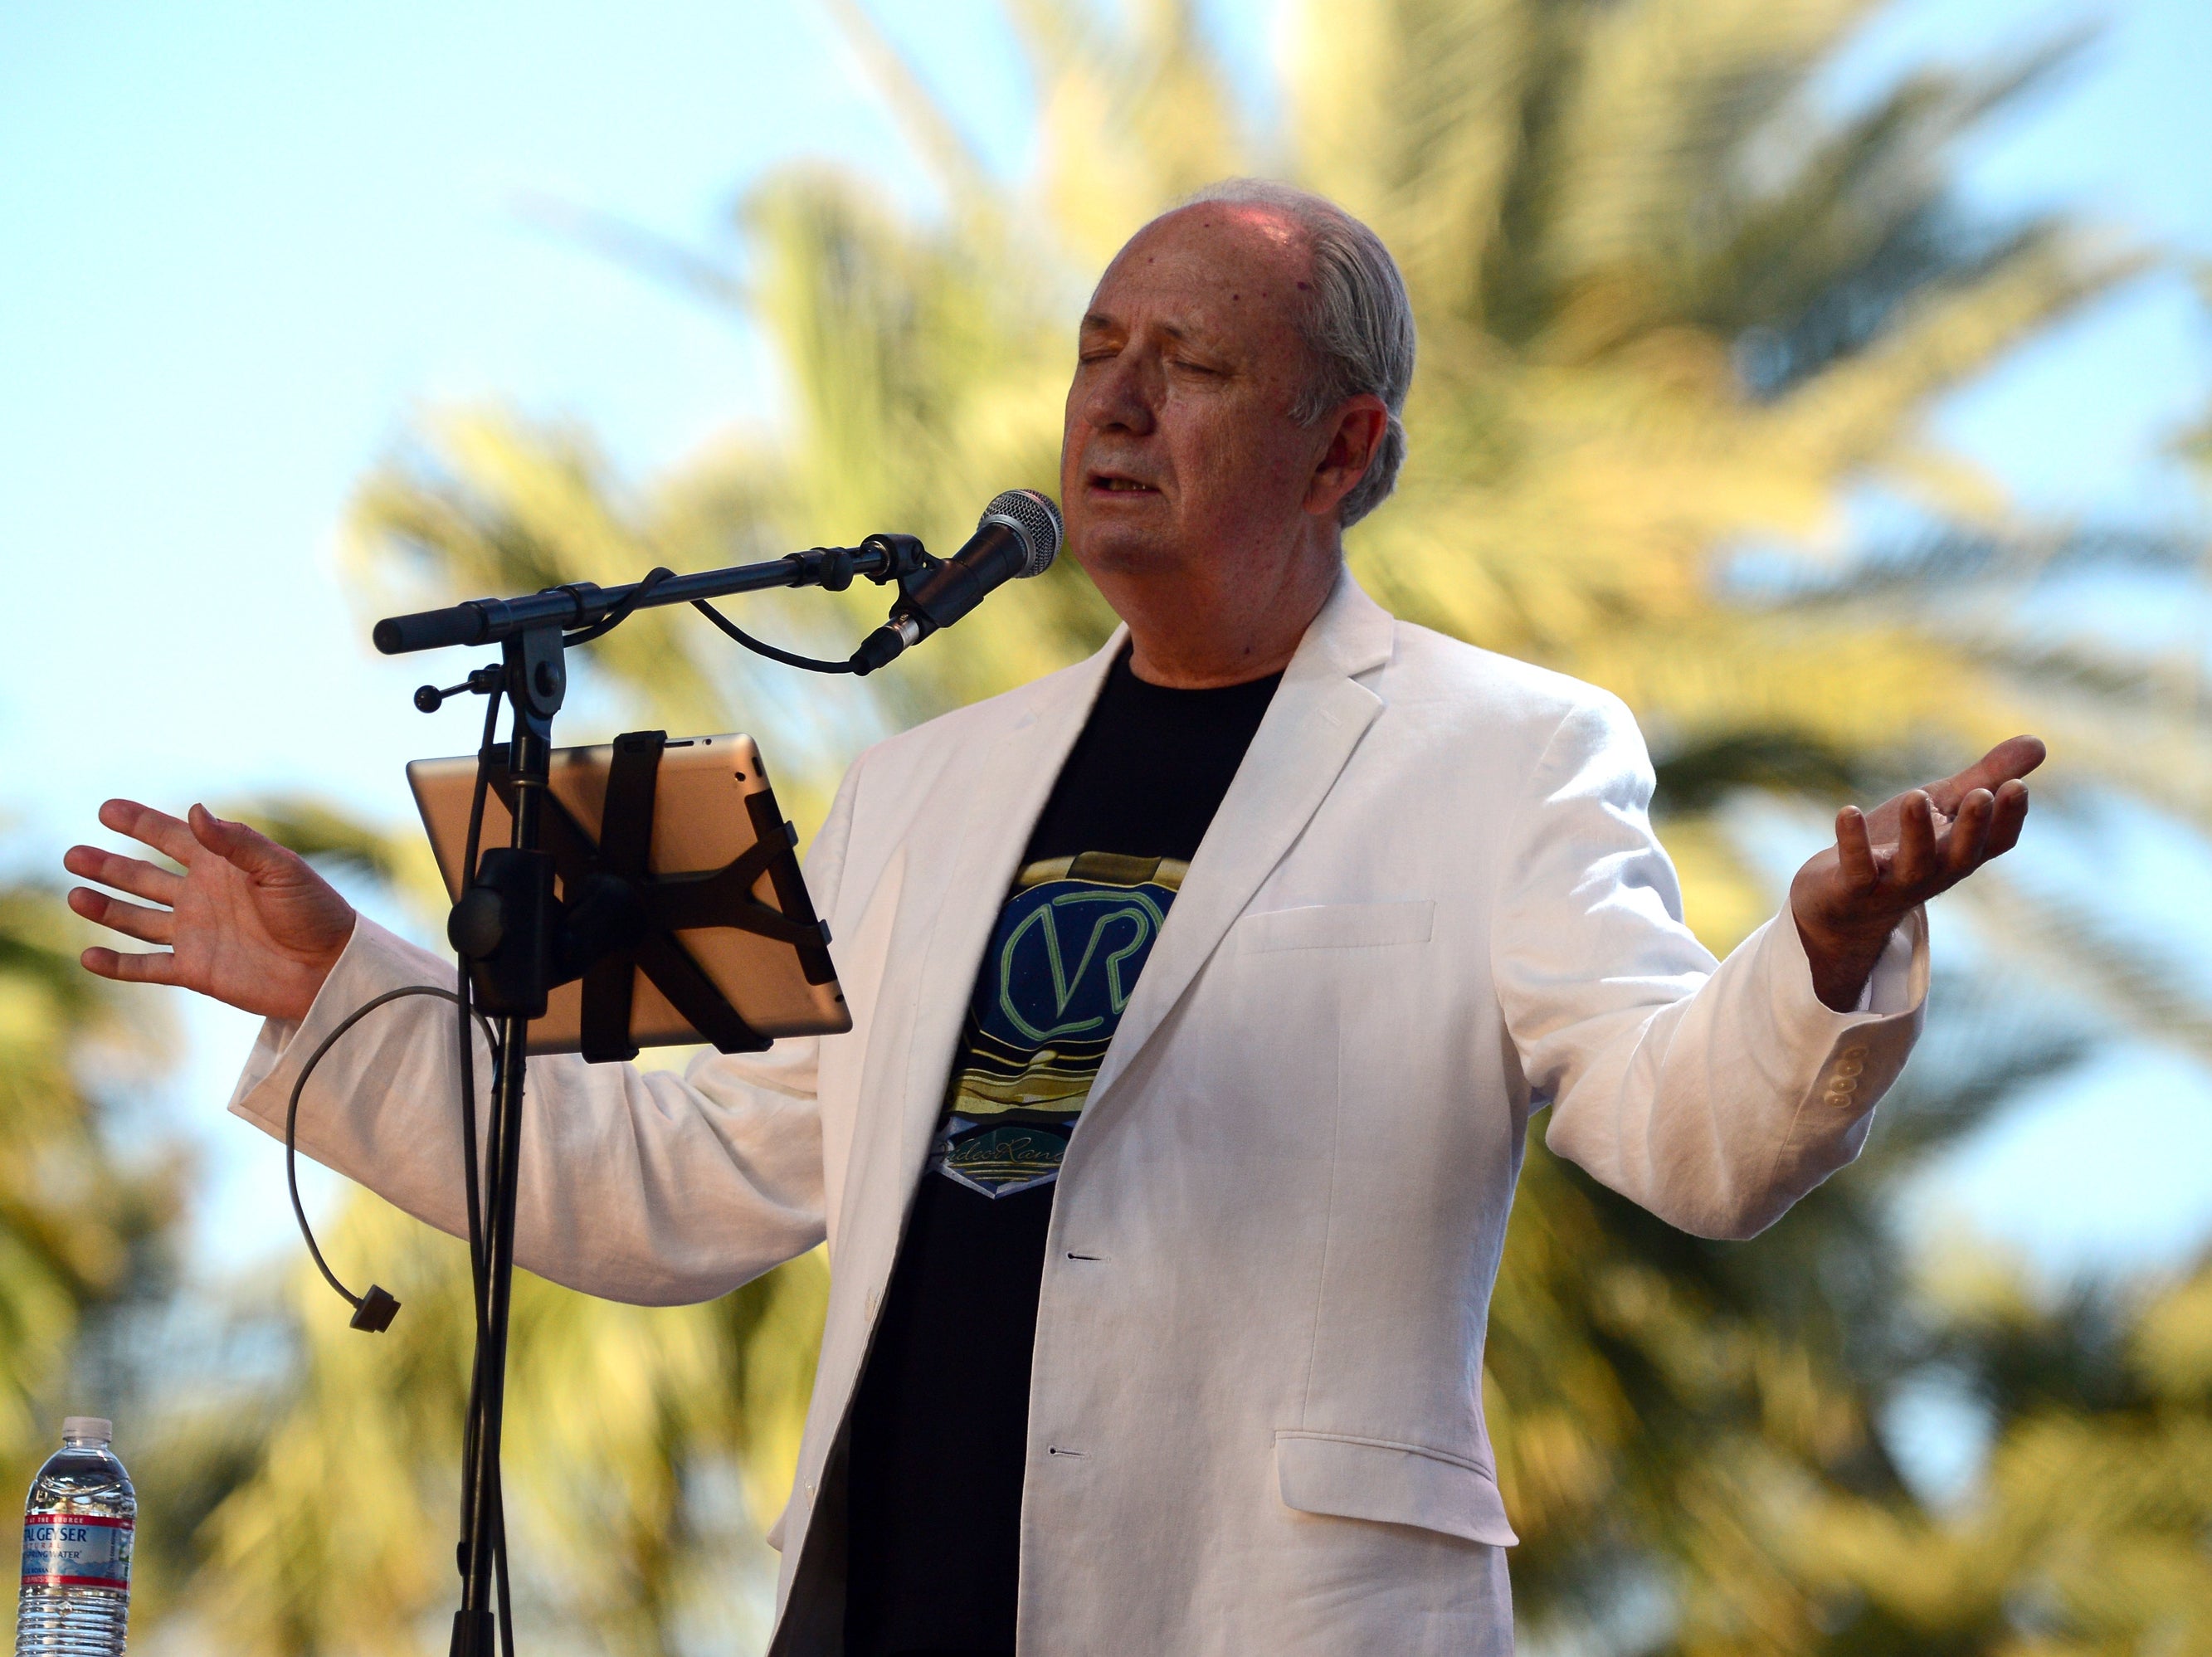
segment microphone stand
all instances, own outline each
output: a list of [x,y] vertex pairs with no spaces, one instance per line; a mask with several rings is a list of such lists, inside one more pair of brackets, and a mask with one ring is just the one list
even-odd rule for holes
[[512,709],[509,764],[514,786],[510,847],[542,866],[544,877],[532,884],[522,915],[507,917],[526,939],[525,959],[542,965],[532,1005],[500,1009],[501,1063],[495,1074],[487,1150],[489,1178],[483,1206],[485,1226],[483,1310],[465,1438],[464,1496],[465,1527],[460,1554],[464,1590],[453,1630],[451,1657],[493,1657],[496,1631],[493,1596],[504,1584],[498,1566],[506,1550],[500,1466],[528,1025],[532,1016],[543,1014],[550,990],[550,944],[555,920],[550,861],[541,847],[543,802],[550,782],[550,727],[566,692],[564,647],[558,625],[543,625],[511,636],[504,642],[503,663]]
[[817,548],[771,561],[690,574],[672,574],[607,588],[588,582],[572,583],[511,598],[483,598],[379,621],[372,638],[380,653],[398,654],[446,646],[501,643],[536,628],[597,630],[617,623],[637,609],[684,604],[781,587],[817,586],[833,592],[846,589],[856,576],[910,588],[941,565],[915,537],[889,533],[871,536],[858,548]]
[[500,1052],[487,1138],[478,1347],[465,1439],[464,1533],[459,1551],[464,1596],[453,1625],[450,1657],[494,1657],[505,1569],[500,1467],[529,1023],[544,1014],[556,975],[555,944],[561,921],[551,855],[542,845],[553,725],[567,691],[566,648],[599,636],[637,610],[779,587],[813,586],[840,591],[858,576],[910,589],[941,565],[913,536],[873,535],[859,548],[819,548],[760,563],[686,575],[659,572],[642,581],[605,589],[581,582],[507,599],[486,598],[379,621],[372,636],[380,652],[396,654],[456,645],[501,644],[502,664],[446,691],[426,686],[415,701],[427,713],[452,694],[503,688],[513,709],[507,767],[513,786],[511,848],[497,883],[497,923],[485,930],[481,906],[472,911],[473,937],[459,919],[479,874],[468,869],[451,934],[471,965],[478,1006],[498,1017]]

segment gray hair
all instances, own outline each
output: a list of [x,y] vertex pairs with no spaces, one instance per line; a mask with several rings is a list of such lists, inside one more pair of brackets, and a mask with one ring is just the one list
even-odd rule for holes
[[1385,245],[1371,228],[1325,197],[1279,181],[1240,177],[1208,185],[1181,205],[1212,203],[1261,207],[1279,212],[1303,231],[1314,264],[1314,292],[1300,327],[1314,360],[1314,372],[1291,412],[1304,424],[1317,421],[1349,398],[1366,393],[1380,397],[1388,410],[1388,427],[1366,472],[1340,504],[1340,522],[1347,527],[1363,519],[1392,493],[1407,451],[1407,437],[1401,418],[1415,366],[1416,331],[1410,300],[1399,268]]

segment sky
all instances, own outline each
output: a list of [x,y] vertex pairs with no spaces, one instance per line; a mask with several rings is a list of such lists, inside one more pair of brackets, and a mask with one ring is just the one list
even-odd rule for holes
[[[774,418],[775,365],[742,327],[547,230],[532,199],[611,213],[710,253],[735,254],[729,207],[763,170],[799,155],[836,157],[904,199],[927,189],[835,30],[812,6],[672,0],[649,7],[398,1],[372,8],[47,1],[0,8],[0,551],[15,624],[0,671],[0,861],[46,874],[106,795],[126,792],[167,805],[309,788],[387,822],[404,817],[404,762],[470,745],[459,713],[427,720],[407,701],[424,665],[375,659],[336,575],[339,531],[349,490],[433,410],[489,400],[586,425],[629,476],[668,468],[735,420]],[[2161,445],[2212,401],[2212,341],[2180,274],[2140,281],[2029,349],[1938,411],[1937,429],[2038,509],[2084,520],[2201,526],[2202,505]],[[1925,1208],[2007,1237],[2055,1272],[2169,1259],[2212,1230],[2212,1092],[2197,1065],[2137,1044],[2021,1109],[1929,1178]],[[2070,206],[2124,240],[2212,259],[2212,108],[2197,80],[2212,55],[2212,9],[2199,0],[2116,0],[2101,35],[2036,103],[1966,153],[1969,197],[1996,211]],[[219,1114],[253,1021],[197,1002],[180,1010],[185,1059],[155,1102],[204,1162],[198,1261],[218,1273],[292,1246],[275,1149]],[[1005,173],[1023,167],[1032,110],[1011,46],[981,0],[880,0],[872,7]],[[1878,21],[1831,70],[1828,94],[1846,102],[1907,64],[2045,39],[2093,14],[1989,0],[1916,0]],[[1283,33],[1273,0],[1215,6],[1212,33],[1248,85],[1265,88]],[[2148,832],[2124,853],[2135,888],[2206,882],[2193,839]]]

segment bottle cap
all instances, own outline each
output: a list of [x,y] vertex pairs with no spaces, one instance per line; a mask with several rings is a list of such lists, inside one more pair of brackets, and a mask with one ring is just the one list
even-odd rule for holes
[[95,1440],[104,1443],[112,1442],[112,1422],[106,1418],[81,1417],[69,1417],[62,1423],[64,1440]]

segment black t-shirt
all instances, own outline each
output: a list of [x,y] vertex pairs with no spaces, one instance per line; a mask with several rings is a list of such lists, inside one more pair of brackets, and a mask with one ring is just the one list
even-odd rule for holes
[[1224,689],[1178,691],[1138,680],[1124,655],[1116,662],[1040,816],[979,970],[928,1168],[921,1181],[853,1409],[848,1439],[848,1657],[953,1657],[1013,1652],[1019,1528],[1032,1351],[1048,1223],[1061,1155],[1144,961],[1274,692],[1280,675]]

